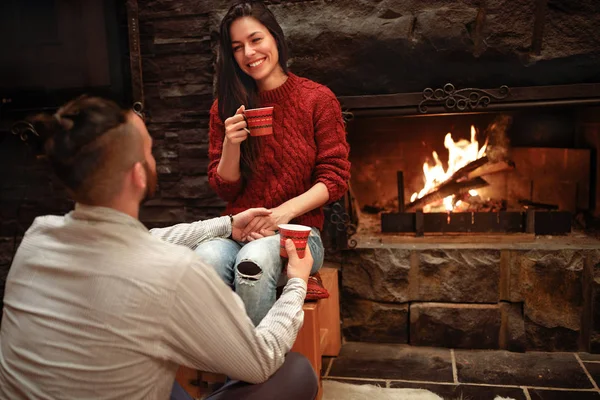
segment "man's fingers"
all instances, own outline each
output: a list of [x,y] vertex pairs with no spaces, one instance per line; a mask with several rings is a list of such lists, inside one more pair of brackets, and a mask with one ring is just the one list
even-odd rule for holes
[[308,246],[308,241],[305,248],[305,257],[308,256],[310,256],[312,259],[312,252],[309,245]]
[[267,224],[268,226],[268,220],[264,220],[266,219],[263,217],[257,217],[254,219],[258,219],[259,222],[251,228],[252,229],[247,232],[247,235],[250,235],[255,232],[260,232]]
[[256,217],[253,219],[247,224],[242,233],[242,236],[248,236],[250,232],[257,230],[258,229],[254,229],[261,223],[261,217]]
[[259,232],[264,229],[270,226],[271,222],[269,218],[267,217],[262,217],[262,223],[256,226],[254,230],[255,232]]
[[256,232],[252,232],[241,241],[250,242],[259,239],[263,238],[264,236]]

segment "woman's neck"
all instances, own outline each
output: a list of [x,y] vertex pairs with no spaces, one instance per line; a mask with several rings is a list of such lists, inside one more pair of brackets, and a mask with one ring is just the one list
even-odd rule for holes
[[287,81],[288,77],[283,71],[280,66],[276,71],[274,71],[268,76],[263,80],[257,81],[257,85],[259,92],[263,92],[273,90],[281,86]]

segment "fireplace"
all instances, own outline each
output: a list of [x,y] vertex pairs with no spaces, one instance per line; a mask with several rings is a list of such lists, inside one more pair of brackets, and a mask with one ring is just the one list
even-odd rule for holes
[[[378,216],[381,221],[381,231],[423,234],[464,232],[499,233],[565,234],[571,231],[571,217],[590,211],[590,185],[591,149],[576,148],[576,117],[573,110],[562,110],[551,113],[540,111],[515,112],[422,118],[367,118],[357,121],[349,130],[355,168],[352,183],[353,192],[362,220],[370,226],[372,216]],[[506,138],[505,148],[498,150],[498,144],[487,143],[488,152],[499,150],[507,153],[493,162],[485,152],[486,133],[498,125]],[[460,168],[449,166],[450,153],[444,146],[444,142],[451,147],[452,154],[459,152],[456,143],[480,149],[470,158],[459,161]],[[429,169],[429,177],[440,171],[444,176],[427,190],[423,168]],[[369,135],[362,134],[367,124]],[[422,190],[421,198],[413,198]]]
[[[447,107],[448,100],[430,116],[424,107],[430,89],[425,90],[420,102],[412,107],[384,107],[398,102],[399,95],[342,97],[341,102],[346,108],[348,139],[352,149],[351,160],[353,166],[349,206],[356,223],[357,237],[390,233],[400,236],[415,236],[469,234],[514,234],[515,240],[537,235],[565,235],[584,226],[583,221],[594,211],[598,184],[595,171],[597,147],[585,137],[585,124],[595,112],[592,104],[600,99],[593,97],[597,85],[575,85],[581,97],[585,88],[591,97],[578,99],[580,104],[572,99],[539,99],[516,103],[496,104],[495,110],[466,104],[467,109],[458,110]],[[544,88],[518,88],[517,92],[527,90],[538,96],[543,96]],[[450,83],[444,93],[454,89]],[[504,99],[510,100],[508,88]]]
[[[600,100],[594,92],[596,84],[565,88],[562,98],[543,98],[549,88],[511,88],[506,98],[490,100],[486,107],[470,106],[457,110],[444,101],[424,112],[419,107],[431,91],[423,93],[340,97],[346,117],[352,164],[351,190],[344,202],[332,207],[330,218],[340,237],[346,234],[347,248],[341,253],[345,336],[350,340],[409,343],[415,345],[521,350],[599,350],[590,315],[596,310],[593,277],[600,258],[600,243],[589,231],[588,221],[597,210],[598,173],[596,129]],[[434,201],[418,201],[426,198],[425,183],[424,163],[429,174],[438,167],[451,183],[438,183],[431,188]],[[449,169],[449,146],[455,158],[459,148],[473,155]],[[510,93],[519,95],[528,90],[528,100],[515,102]],[[579,99],[569,98],[570,89],[578,93]],[[480,92],[498,94],[494,89],[484,89]]]

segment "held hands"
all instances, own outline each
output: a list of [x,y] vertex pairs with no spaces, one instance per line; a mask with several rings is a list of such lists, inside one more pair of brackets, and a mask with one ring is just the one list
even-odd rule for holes
[[238,145],[242,142],[247,139],[249,132],[247,128],[247,123],[244,117],[243,113],[245,110],[245,106],[243,105],[238,108],[235,115],[226,119],[224,123],[225,129],[225,140],[227,143],[236,144]]
[[265,208],[252,208],[233,216],[232,224],[232,238],[237,241],[244,241],[245,236],[243,233],[248,224],[253,221],[257,218],[264,218],[269,216],[273,212]]
[[287,239],[285,243],[285,247],[288,255],[289,260],[287,266],[287,275],[289,279],[296,278],[300,278],[307,282],[310,275],[311,270],[313,263],[313,259],[312,255],[310,251],[310,248],[307,244],[304,258],[300,259],[297,254],[296,247],[291,239]]
[[248,241],[252,241],[267,236],[274,235],[278,228],[278,224],[287,224],[293,217],[292,213],[280,206],[272,209],[270,215],[258,216],[247,224],[242,233],[243,240]]

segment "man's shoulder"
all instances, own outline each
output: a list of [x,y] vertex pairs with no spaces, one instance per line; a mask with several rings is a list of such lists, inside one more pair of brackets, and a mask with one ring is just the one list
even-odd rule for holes
[[49,229],[60,227],[64,225],[66,216],[62,215],[45,215],[36,217],[29,228],[26,232],[25,235],[33,234],[44,230]]

